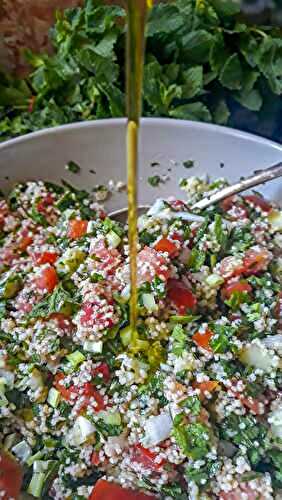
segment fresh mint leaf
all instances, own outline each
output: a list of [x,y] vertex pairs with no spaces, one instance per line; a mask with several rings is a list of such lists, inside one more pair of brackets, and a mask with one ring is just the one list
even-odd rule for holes
[[[174,420],[173,427],[173,434],[175,439],[183,454],[190,458],[195,460],[199,460],[204,458],[208,452],[210,448],[210,435],[209,430],[204,424],[198,423],[187,423],[183,417],[181,420],[181,415],[177,415]],[[176,418],[180,416],[180,419]]]
[[243,73],[241,63],[238,54],[232,54],[225,62],[222,69],[220,73],[219,80],[222,85],[230,90],[240,90],[242,86],[242,81]]
[[194,102],[196,103],[186,104],[182,105],[170,110],[170,116],[174,118],[187,119],[195,121],[199,121],[210,122],[212,118],[211,114],[208,108],[203,103],[199,102]]

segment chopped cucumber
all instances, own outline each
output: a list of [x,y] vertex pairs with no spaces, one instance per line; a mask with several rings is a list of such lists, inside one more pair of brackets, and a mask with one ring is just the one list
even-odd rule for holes
[[102,416],[102,419],[106,424],[111,425],[121,425],[121,416],[119,412],[113,412],[115,413],[108,411],[110,412],[103,412],[101,416]]
[[53,388],[50,388],[47,399],[47,401],[53,408],[57,408],[57,407],[59,404],[61,397],[60,393],[56,389],[52,387]]
[[76,271],[80,264],[84,261],[86,256],[85,254],[81,249],[77,248],[68,248],[61,257],[56,263],[56,267],[59,273],[66,274],[72,274]]
[[86,359],[84,355],[79,351],[76,351],[66,356],[66,358],[73,369],[75,369]]
[[281,232],[282,230],[282,211],[277,210],[273,210],[269,213],[268,217],[268,221],[273,232]]
[[27,442],[23,440],[14,446],[11,450],[14,455],[22,462],[25,462],[31,457],[32,453],[31,447],[29,446]]
[[142,299],[144,307],[150,312],[153,312],[158,310],[158,307],[155,301],[154,295],[150,293],[143,293],[142,295]]
[[83,349],[87,352],[88,352],[96,354],[101,354],[103,350],[103,342],[101,341],[95,341],[97,342],[91,341],[85,341],[83,345]]
[[34,473],[32,477],[31,481],[28,487],[27,492],[36,498],[40,498],[42,492],[46,477],[46,473]]
[[120,244],[121,243],[121,239],[119,235],[115,232],[112,230],[108,233],[107,233],[106,237],[109,247],[113,248],[117,248]]
[[224,279],[219,275],[215,273],[210,275],[206,278],[206,284],[212,288],[216,288],[220,286],[220,285],[224,283]]

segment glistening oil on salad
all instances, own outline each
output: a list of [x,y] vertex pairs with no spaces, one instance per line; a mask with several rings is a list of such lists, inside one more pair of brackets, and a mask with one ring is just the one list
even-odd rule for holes
[[189,207],[206,193],[220,188],[222,181],[207,184],[203,179],[190,178],[182,182],[186,200],[158,201],[150,212],[139,220],[138,277],[138,334],[144,349],[132,350],[129,322],[129,263],[127,229],[107,217],[104,211],[83,192],[67,186],[63,188],[39,181],[17,185],[0,207],[1,246],[0,419],[1,463],[0,487],[2,498],[18,498],[19,490],[41,499],[180,499],[263,500],[280,498],[282,452],[281,343],[281,271],[282,217],[280,209],[256,194],[228,199],[219,206],[193,213]]

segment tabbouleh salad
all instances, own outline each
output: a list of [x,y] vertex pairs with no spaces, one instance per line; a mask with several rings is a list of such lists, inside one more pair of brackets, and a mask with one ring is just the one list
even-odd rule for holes
[[281,269],[282,214],[279,208],[255,194],[229,198],[216,207],[191,213],[192,203],[225,184],[223,180],[208,184],[205,180],[191,177],[181,183],[189,201],[158,200],[152,209],[139,220],[138,290],[139,296],[138,336],[133,338],[129,325],[129,265],[127,228],[108,218],[102,208],[85,193],[68,186],[61,187],[39,181],[16,185],[8,199],[0,202],[1,253],[0,258],[0,439],[1,499],[17,498],[20,490],[36,498],[82,500],[122,499],[127,500],[173,499],[267,500],[281,498],[282,478],[282,319]]

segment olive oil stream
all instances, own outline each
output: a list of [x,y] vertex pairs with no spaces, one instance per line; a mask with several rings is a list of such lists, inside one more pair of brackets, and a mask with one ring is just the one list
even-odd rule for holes
[[137,318],[138,314],[137,307],[138,298],[137,281],[137,253],[138,243],[137,220],[138,194],[138,153],[139,131],[140,120],[142,109],[142,98],[143,76],[145,45],[145,31],[147,15],[149,10],[152,6],[154,0],[127,0],[127,13],[128,17],[127,38],[127,73],[126,77],[127,83],[127,161],[128,183],[128,222],[129,228],[128,235],[129,239],[130,261],[130,280],[131,284],[130,317],[131,343],[133,348],[137,346],[138,339],[137,326]]

